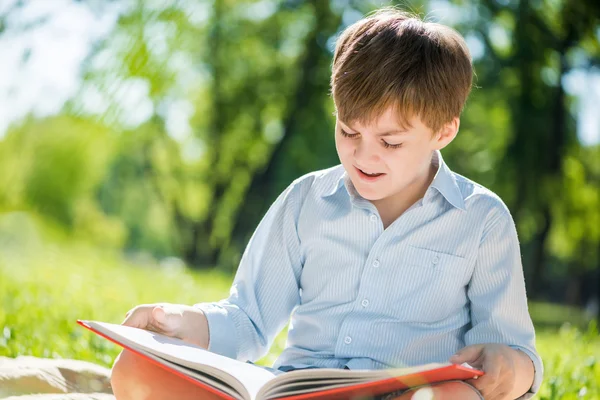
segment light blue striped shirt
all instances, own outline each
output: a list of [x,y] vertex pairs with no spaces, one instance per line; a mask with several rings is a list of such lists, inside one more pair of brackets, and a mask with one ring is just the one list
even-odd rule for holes
[[210,334],[209,350],[235,359],[255,361],[267,353],[277,334],[290,322],[287,346],[274,364],[275,369],[284,365],[360,369],[376,369],[447,361],[458,350],[467,345],[482,343],[503,343],[524,351],[533,361],[536,371],[534,383],[526,399],[538,390],[543,374],[542,362],[535,349],[535,333],[528,311],[518,238],[512,217],[501,199],[491,191],[451,171],[437,151],[432,159],[438,170],[425,195],[385,230],[375,206],[357,193],[341,165],[308,174],[294,181],[277,199],[264,217],[247,245],[228,298],[219,302],[197,304],[207,315]]

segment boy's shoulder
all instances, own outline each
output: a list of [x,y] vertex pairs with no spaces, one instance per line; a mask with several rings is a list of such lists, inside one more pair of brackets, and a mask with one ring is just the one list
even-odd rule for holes
[[298,189],[305,194],[309,191],[317,195],[324,196],[337,189],[342,182],[345,171],[342,165],[338,163],[338,165],[328,168],[309,172],[294,180],[290,186]]
[[452,171],[452,175],[461,194],[465,203],[465,207],[468,212],[473,212],[479,214],[483,213],[487,218],[495,216],[497,217],[506,216],[512,218],[509,210],[507,206],[500,196],[488,188],[462,175],[456,173]]

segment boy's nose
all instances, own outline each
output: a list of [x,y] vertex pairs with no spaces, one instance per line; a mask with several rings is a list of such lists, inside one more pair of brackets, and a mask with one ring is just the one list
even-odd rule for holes
[[375,148],[375,144],[370,144],[362,142],[355,147],[354,153],[354,157],[358,164],[363,166],[367,166],[371,165],[375,162],[379,161],[379,156]]

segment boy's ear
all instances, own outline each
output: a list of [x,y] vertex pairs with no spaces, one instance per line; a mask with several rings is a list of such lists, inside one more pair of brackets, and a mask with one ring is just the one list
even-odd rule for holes
[[459,117],[455,117],[449,122],[445,124],[435,136],[434,141],[434,150],[440,150],[447,146],[456,136],[458,132],[460,124],[460,120]]

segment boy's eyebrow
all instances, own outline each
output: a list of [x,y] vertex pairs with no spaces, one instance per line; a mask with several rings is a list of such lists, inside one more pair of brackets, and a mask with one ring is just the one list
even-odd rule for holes
[[[408,133],[407,131],[399,129],[395,130],[393,130],[377,134],[377,136],[383,137],[387,136],[400,135],[404,135]],[[343,122],[338,119],[338,121],[345,125],[351,129],[355,131],[358,131],[347,124]]]
[[400,135],[404,135],[408,133],[408,132],[400,130],[396,130],[394,131],[390,131],[378,134],[378,136],[383,137],[387,136]]

